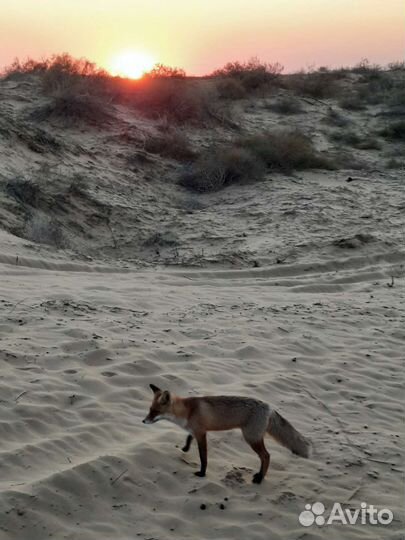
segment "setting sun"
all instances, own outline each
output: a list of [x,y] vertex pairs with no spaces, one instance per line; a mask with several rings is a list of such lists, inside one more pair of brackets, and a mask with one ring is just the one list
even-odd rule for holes
[[150,71],[156,63],[155,59],[150,54],[136,51],[123,51],[111,59],[109,70],[113,75],[135,79],[141,78],[144,73]]

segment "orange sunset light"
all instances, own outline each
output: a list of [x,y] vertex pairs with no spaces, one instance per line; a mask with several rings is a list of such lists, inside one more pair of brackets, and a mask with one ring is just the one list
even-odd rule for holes
[[152,69],[156,63],[156,60],[149,53],[138,51],[126,50],[118,53],[117,55],[113,56],[107,68],[109,72],[113,75],[134,79],[140,79],[144,74]]

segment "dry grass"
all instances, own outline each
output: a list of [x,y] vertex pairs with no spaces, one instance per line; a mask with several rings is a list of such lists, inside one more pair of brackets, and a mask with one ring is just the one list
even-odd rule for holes
[[303,169],[320,168],[329,169],[333,168],[333,163],[315,150],[309,137],[298,131],[279,131],[242,137],[234,141],[231,145],[209,151],[200,156],[198,160],[186,170],[180,179],[180,184],[193,191],[202,192],[215,191],[234,183],[261,179],[266,172],[271,170],[287,173],[297,169]]
[[341,85],[339,84],[340,76],[336,72],[324,71],[315,71],[307,73],[303,72],[288,76],[285,82],[286,87],[297,95],[309,97],[315,99],[321,99],[335,98],[339,96],[341,92]]
[[64,124],[70,126],[81,123],[84,123],[95,126],[100,126],[111,120],[113,116],[111,112],[99,97],[88,94],[77,94],[68,89],[55,94],[48,103],[31,112],[30,119],[41,122],[52,119],[62,120]]
[[268,103],[266,104],[266,108],[270,110],[279,114],[292,115],[303,113],[304,111],[302,104],[298,99],[293,96],[285,96],[278,99],[277,101]]
[[297,169],[309,169],[313,168],[328,169],[333,168],[333,164],[328,159],[321,155],[316,151],[310,138],[298,130],[281,130],[279,131],[269,132],[245,137],[238,140],[238,145],[249,150],[262,161],[263,161],[270,170],[276,170],[286,172],[290,172]]
[[235,78],[225,78],[217,81],[216,86],[219,98],[223,99],[232,100],[239,100],[247,97],[248,93],[245,87],[241,81]]
[[23,235],[26,239],[36,243],[49,245],[59,249],[64,248],[66,244],[60,224],[53,218],[39,211],[36,211],[31,214],[25,224]]
[[354,147],[355,148],[363,150],[377,150],[381,149],[381,144],[379,140],[371,135],[367,135],[363,136],[351,130],[344,130],[342,131],[337,131],[333,132],[330,136],[331,140],[336,143]]
[[197,86],[189,81],[179,80],[168,78],[142,80],[139,85],[135,87],[130,98],[132,105],[147,117],[159,119],[168,119],[175,123],[190,123],[201,124],[212,118],[213,110],[213,104],[216,100],[211,91]]
[[183,132],[173,129],[168,129],[163,133],[154,136],[150,136],[145,139],[144,148],[145,151],[153,154],[157,154],[165,157],[179,161],[189,161],[194,159],[196,155],[190,144],[189,139]]
[[237,81],[244,89],[248,93],[262,88],[274,83],[279,77],[283,70],[283,66],[278,63],[270,64],[262,61],[255,57],[246,62],[230,62],[221,68],[218,69],[211,74],[211,77],[222,79],[231,79]]
[[192,191],[205,192],[216,191],[229,185],[240,182],[260,179],[265,171],[265,166],[255,155],[248,150],[237,146],[232,146],[218,149],[212,149],[203,154],[195,163],[184,172],[179,181],[181,185]]
[[401,142],[405,142],[405,120],[400,120],[391,123],[387,125],[384,129],[380,130],[380,135],[389,140]]
[[345,116],[341,113],[335,109],[331,107],[330,109],[329,107],[327,114],[324,118],[323,121],[329,125],[339,127],[346,127],[352,123],[352,121],[346,116]]

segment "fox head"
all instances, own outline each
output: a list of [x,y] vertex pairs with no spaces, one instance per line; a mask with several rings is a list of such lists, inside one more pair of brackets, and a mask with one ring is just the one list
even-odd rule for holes
[[167,416],[170,412],[171,404],[171,396],[168,390],[163,391],[156,386],[150,383],[150,387],[154,394],[153,400],[148,414],[143,421],[144,424],[151,424],[163,419],[167,418]]

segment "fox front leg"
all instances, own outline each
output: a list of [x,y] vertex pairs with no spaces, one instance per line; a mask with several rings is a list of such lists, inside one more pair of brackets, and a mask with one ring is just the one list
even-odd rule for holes
[[207,438],[205,433],[196,437],[197,439],[200,458],[201,466],[199,471],[195,473],[194,474],[199,477],[204,477],[206,473],[207,465]]
[[187,437],[184,447],[182,449],[183,452],[188,452],[190,450],[191,444],[193,440],[193,436],[189,434]]

